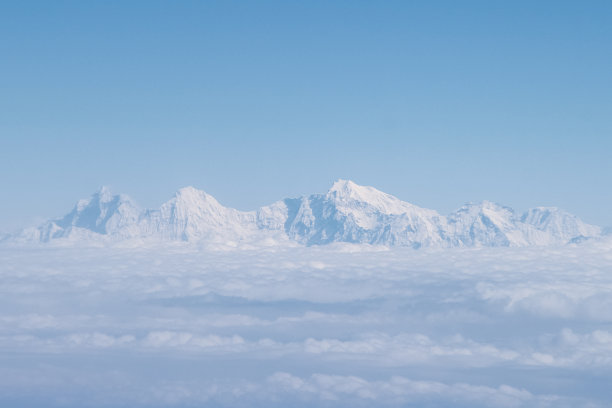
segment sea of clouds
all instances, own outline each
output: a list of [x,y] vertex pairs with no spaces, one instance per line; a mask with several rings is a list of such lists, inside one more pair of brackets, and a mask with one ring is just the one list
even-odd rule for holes
[[261,245],[244,248],[205,248],[183,244],[169,244],[145,248],[122,246],[97,247],[0,246],[0,405],[15,407],[43,406],[54,407],[314,407],[608,407],[612,402],[612,257],[612,240],[554,247],[419,250],[346,245],[315,247]]

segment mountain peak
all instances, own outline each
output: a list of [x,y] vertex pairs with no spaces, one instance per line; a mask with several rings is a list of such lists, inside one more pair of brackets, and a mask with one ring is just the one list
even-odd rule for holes
[[173,197],[156,210],[141,210],[125,195],[113,195],[108,187],[104,186],[87,199],[80,200],[70,213],[61,218],[51,220],[22,236],[45,242],[57,238],[79,239],[83,237],[117,239],[153,237],[172,240],[235,239],[274,237],[283,230],[288,238],[310,245],[337,242],[345,242],[411,246],[416,248],[422,246],[507,246],[563,244],[577,237],[595,237],[601,235],[601,229],[584,223],[574,216],[556,208],[538,207],[518,216],[509,208],[490,201],[468,203],[452,214],[443,217],[435,211],[416,206],[369,186],[362,186],[350,180],[340,179],[335,181],[327,193],[283,201],[255,212],[245,212],[223,206],[212,196],[191,186],[180,188]]
[[335,197],[343,199],[350,199],[365,202],[370,202],[379,200],[383,197],[387,199],[391,198],[397,200],[398,199],[374,188],[369,186],[362,186],[357,184],[350,180],[338,179],[331,187],[327,194],[328,197]]
[[339,179],[335,181],[330,189],[330,191],[350,190],[360,186],[350,180],[340,179]]
[[[325,196],[329,200],[333,202],[341,209],[359,209],[377,213],[392,215],[397,215],[411,213],[415,211],[421,211],[422,209],[407,202],[405,202],[394,196],[383,192],[371,186],[361,186],[349,180],[339,179],[333,185]],[[435,215],[435,211],[426,210],[431,215]]]
[[339,198],[354,199],[360,201],[368,201],[374,193],[385,194],[371,187],[359,185],[351,180],[339,179],[333,183],[327,194],[329,196],[334,196]]
[[107,202],[112,200],[114,196],[113,195],[109,187],[104,185],[103,184],[92,196],[92,198],[96,198],[101,202]]
[[176,200],[186,202],[199,202],[206,201],[218,204],[217,200],[212,196],[204,191],[205,190],[200,190],[192,186],[189,186],[178,189],[174,196]]
[[187,186],[181,188],[177,190],[176,195],[177,196],[196,196],[200,195],[204,192],[192,186]]

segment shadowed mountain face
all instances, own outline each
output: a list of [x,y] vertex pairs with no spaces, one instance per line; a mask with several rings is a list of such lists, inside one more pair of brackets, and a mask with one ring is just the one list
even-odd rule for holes
[[55,239],[72,240],[101,240],[114,241],[137,238],[149,238],[167,241],[256,241],[267,238],[293,241],[307,245],[320,245],[341,242],[394,246],[425,247],[464,247],[554,245],[576,242],[601,235],[601,228],[584,223],[574,216],[556,208],[538,207],[517,215],[512,209],[487,201],[474,204],[467,204],[448,216],[443,216],[433,210],[421,208],[371,187],[361,186],[346,180],[338,180],[327,193],[282,200],[254,211],[245,212],[223,206],[214,197],[192,187],[182,188],[156,211],[139,209],[126,195],[113,195],[104,187],[87,200],[80,200],[69,214],[60,219],[51,220],[36,228],[26,230],[8,240],[48,242]]
[[141,211],[127,195],[112,195],[108,189],[104,187],[87,199],[79,200],[71,212],[60,219],[46,222],[33,232],[32,237],[41,241],[47,241],[60,238],[68,238],[76,234],[80,231],[104,235],[124,235],[138,222]]
[[285,230],[290,238],[310,245],[337,242],[366,243],[371,244],[416,246],[438,244],[443,241],[437,232],[443,218],[434,211],[420,208],[370,187],[360,186],[350,181],[338,180],[325,195],[315,195],[299,200],[297,211],[290,211],[295,217],[288,217]]

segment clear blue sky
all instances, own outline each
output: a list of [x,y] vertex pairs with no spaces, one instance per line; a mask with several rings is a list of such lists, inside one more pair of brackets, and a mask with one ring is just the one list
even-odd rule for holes
[[0,11],[0,231],[67,212],[78,198],[87,196],[103,184],[132,196],[143,206],[157,207],[180,187],[190,185],[206,190],[226,205],[250,210],[284,197],[325,191],[337,177],[376,187],[408,201],[446,213],[469,201],[488,199],[522,210],[535,205],[557,205],[599,225],[612,225],[612,1],[358,1],[127,1],[3,1]]

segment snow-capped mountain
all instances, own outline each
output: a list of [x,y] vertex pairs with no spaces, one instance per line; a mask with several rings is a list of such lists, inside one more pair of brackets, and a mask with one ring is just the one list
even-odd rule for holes
[[191,187],[187,187],[179,190],[172,199],[162,205],[159,210],[149,210],[144,212],[139,223],[139,231],[141,236],[159,236],[164,239],[188,241],[215,237],[220,235],[236,237],[244,237],[256,229],[254,212],[244,212],[222,206],[215,198],[203,191]]
[[440,223],[443,218],[435,211],[418,207],[371,187],[360,186],[350,181],[338,180],[325,195],[316,194],[298,199],[288,199],[273,205],[276,210],[264,207],[260,212],[277,214],[277,220],[274,225],[282,225],[289,238],[308,245],[339,242],[366,243],[370,244],[419,246],[426,245],[430,246],[438,244],[442,241],[438,232]]
[[574,216],[559,209],[539,207],[518,215],[511,209],[488,201],[467,204],[448,216],[409,203],[371,187],[361,186],[349,180],[337,180],[327,193],[282,200],[254,211],[241,211],[223,206],[211,195],[191,187],[182,188],[157,210],[140,209],[126,195],[112,195],[105,187],[86,200],[80,200],[66,216],[45,223],[37,228],[25,230],[13,240],[45,242],[58,239],[68,240],[106,240],[113,241],[137,238],[148,238],[166,241],[253,241],[281,235],[285,238],[306,245],[321,245],[336,242],[362,243],[379,245],[421,247],[451,247],[518,246],[563,244],[601,235],[601,228],[584,223]]
[[141,211],[127,195],[112,195],[108,188],[103,187],[88,199],[79,200],[70,212],[60,219],[49,220],[37,228],[30,228],[20,234],[22,239],[46,242],[54,239],[71,237],[94,238],[101,235],[118,238],[127,238],[135,233],[134,228],[140,217]]
[[525,212],[521,217],[521,222],[534,227],[539,232],[540,232],[554,243],[566,242],[580,238],[585,238],[597,236],[603,233],[602,228],[586,224],[574,215],[554,207],[536,207]]
[[446,236],[451,246],[466,246],[470,247],[489,246],[521,246],[529,244],[522,232],[522,225],[517,222],[517,217],[512,209],[487,201],[466,204],[447,217]]

